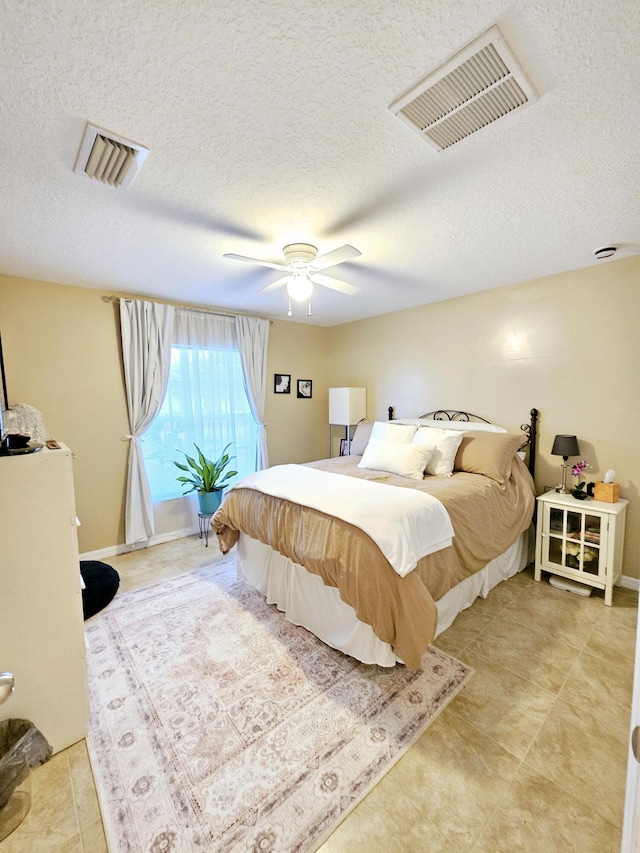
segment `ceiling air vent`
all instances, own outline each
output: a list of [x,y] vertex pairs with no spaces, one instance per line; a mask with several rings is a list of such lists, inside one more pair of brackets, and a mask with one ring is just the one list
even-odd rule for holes
[[498,28],[494,26],[392,104],[389,109],[439,150],[446,149],[491,123],[535,99],[535,92],[501,35]]
[[130,185],[148,153],[148,149],[130,141],[88,124],[83,139],[73,172],[83,173],[104,183],[117,187],[126,188]]

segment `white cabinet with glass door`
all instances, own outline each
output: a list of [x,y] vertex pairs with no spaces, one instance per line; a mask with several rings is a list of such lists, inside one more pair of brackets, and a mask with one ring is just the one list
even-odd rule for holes
[[543,570],[605,591],[605,604],[611,606],[613,587],[621,573],[626,508],[629,501],[622,499],[614,503],[591,500],[580,501],[567,494],[549,492],[538,497],[538,518],[536,544],[535,579],[539,581]]

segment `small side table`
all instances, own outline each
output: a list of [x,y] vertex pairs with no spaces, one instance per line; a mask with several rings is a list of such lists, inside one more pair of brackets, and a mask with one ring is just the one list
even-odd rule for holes
[[211,524],[211,519],[214,513],[206,513],[198,512],[199,524],[199,539],[205,538],[205,547],[208,547],[208,542],[209,532]]
[[537,498],[539,507],[537,531],[535,570],[534,575],[536,581],[540,581],[542,570],[604,590],[606,605],[611,606],[613,589],[621,574],[626,510],[628,501],[623,499],[610,503],[589,499],[580,501],[567,494],[547,492]]

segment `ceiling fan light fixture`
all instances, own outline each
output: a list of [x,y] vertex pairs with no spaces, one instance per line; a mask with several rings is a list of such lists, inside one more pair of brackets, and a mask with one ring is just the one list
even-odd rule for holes
[[301,303],[308,300],[307,316],[311,316],[311,298],[315,284],[346,295],[354,295],[360,288],[334,278],[331,274],[327,275],[321,272],[360,256],[361,252],[353,246],[346,244],[319,256],[317,247],[307,243],[291,243],[283,248],[285,263],[272,262],[233,253],[225,253],[223,257],[256,264],[278,270],[281,274],[277,279],[260,289],[260,293],[273,291],[286,285],[288,304],[287,316],[292,316],[292,300]]
[[287,283],[287,291],[289,296],[297,302],[302,302],[308,299],[311,294],[313,286],[309,278],[306,270],[303,269],[299,270],[295,270]]

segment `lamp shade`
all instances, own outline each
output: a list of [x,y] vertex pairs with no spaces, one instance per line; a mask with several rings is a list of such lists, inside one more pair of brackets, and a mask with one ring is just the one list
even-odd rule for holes
[[580,453],[578,442],[575,435],[556,435],[551,452],[552,455],[558,455],[566,458],[579,455]]
[[354,387],[329,388],[329,424],[349,426],[357,423],[366,417],[366,388]]

